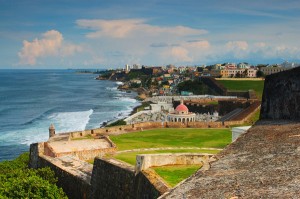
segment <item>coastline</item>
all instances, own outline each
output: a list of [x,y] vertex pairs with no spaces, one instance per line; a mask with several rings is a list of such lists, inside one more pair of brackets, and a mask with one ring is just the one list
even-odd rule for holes
[[[111,124],[120,120],[123,120],[139,111],[138,110],[138,109],[144,107],[145,105],[143,102],[144,99],[148,97],[149,97],[148,92],[150,92],[143,88],[130,88],[126,83],[126,82],[119,80],[115,80],[107,78],[103,78],[100,76],[99,76],[94,80],[106,80],[115,82],[119,85],[117,88],[119,91],[131,92],[135,92],[137,95],[134,99],[138,101],[140,104],[132,108],[131,112],[127,115],[122,118],[117,118],[104,122],[101,125],[100,123],[100,128],[103,128],[110,124]],[[116,82],[120,82],[121,83],[118,83]]]

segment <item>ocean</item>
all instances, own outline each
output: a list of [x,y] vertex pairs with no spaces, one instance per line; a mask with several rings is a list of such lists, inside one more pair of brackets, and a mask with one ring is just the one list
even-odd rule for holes
[[128,93],[117,89],[119,82],[103,80],[95,80],[96,74],[83,74],[77,73],[73,70],[0,70],[0,161],[14,159],[21,153],[29,151],[29,144],[48,140],[48,129],[51,123],[53,123],[57,133],[98,128],[105,122],[121,119],[129,115],[134,107],[140,105],[140,101],[134,100],[137,94],[134,92]]

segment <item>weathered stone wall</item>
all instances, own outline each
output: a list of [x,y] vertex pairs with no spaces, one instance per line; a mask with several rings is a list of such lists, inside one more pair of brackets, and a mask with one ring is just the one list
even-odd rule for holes
[[265,80],[260,118],[263,119],[283,119],[300,120],[300,66],[291,70],[286,71],[270,75],[267,76]]
[[76,199],[85,199],[90,198],[90,195],[91,187],[90,183],[62,169],[56,165],[50,160],[51,158],[44,156],[40,156],[39,159],[39,163],[38,167],[41,168],[46,167],[50,167],[52,171],[53,170],[55,174],[58,179],[57,185],[62,188],[69,198]]
[[156,172],[151,169],[148,169],[137,174],[136,178],[135,179],[135,198],[138,199],[154,199],[158,198],[158,197],[171,189],[171,188]]
[[231,119],[234,121],[245,121],[249,119],[257,110],[258,112],[258,110],[261,106],[261,102],[259,101],[255,101],[255,102],[250,105],[250,106],[245,109],[240,113],[236,116]]
[[70,132],[70,138],[72,139],[76,138],[80,138],[84,137],[88,135],[94,136],[101,135],[120,134],[130,132],[138,131],[148,129],[158,128],[162,128],[164,127],[161,122],[144,122],[142,123],[132,124],[128,125],[124,125],[112,127],[100,128],[92,129],[81,131]]
[[164,187],[163,183],[153,183],[149,180],[147,175],[141,172],[139,175],[135,175],[135,171],[133,166],[127,164],[113,159],[104,159],[96,158],[94,162],[91,184],[92,187],[91,198],[96,199],[108,198],[121,199],[128,198],[132,199],[137,198],[156,198],[169,189]]
[[210,163],[208,162],[215,160],[212,155],[205,154],[189,153],[181,153],[177,154],[145,154],[137,155],[136,160],[136,172],[139,172],[143,170],[146,170],[151,167],[156,167],[168,165],[206,165]]
[[214,78],[208,77],[201,77],[201,81],[204,83],[216,92],[221,95],[227,95],[227,89],[222,85],[217,82]]
[[135,172],[133,167],[125,164],[121,164],[115,160],[115,162],[96,158],[95,157],[91,183],[92,187],[92,191],[91,198],[97,199],[108,198],[116,198],[114,199],[123,198],[134,198],[134,192],[133,192]]
[[52,171],[53,170],[55,174],[58,179],[57,185],[62,188],[69,198],[76,199],[82,199],[89,198],[90,192],[90,188],[91,188],[89,183],[75,176],[55,165],[51,160],[52,158],[43,155],[44,149],[44,143],[35,143],[30,145],[30,156],[29,167],[32,168],[37,168],[50,167]]
[[35,169],[39,167],[39,156],[44,154],[44,142],[40,143],[34,143],[30,145],[30,154],[29,159],[30,157],[29,162],[29,168],[33,168]]
[[117,149],[116,145],[108,138],[110,137],[103,135],[105,136],[101,136],[101,139],[103,139],[107,141],[110,145],[110,147],[108,148],[100,148],[85,150],[75,150],[68,152],[55,152],[48,142],[45,142],[44,145],[44,149],[43,154],[52,157],[60,157],[69,155],[78,157],[81,160],[90,160],[95,159],[93,158],[97,156],[101,156],[104,154],[109,154],[114,153]]
[[223,116],[238,108],[240,108],[244,109],[248,107],[249,105],[250,107],[250,102],[248,102],[244,100],[233,100],[229,101],[219,101],[219,115],[222,115]]
[[202,77],[201,80],[208,86],[219,94],[221,95],[228,96],[235,96],[250,99],[257,99],[257,97],[255,93],[256,92],[252,90],[244,91],[231,91],[226,88],[221,84],[217,82],[214,78],[208,77]]

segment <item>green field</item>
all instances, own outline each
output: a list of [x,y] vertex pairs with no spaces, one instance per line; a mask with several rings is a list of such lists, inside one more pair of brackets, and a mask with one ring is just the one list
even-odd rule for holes
[[147,148],[172,147],[202,147],[223,148],[231,142],[231,133],[230,129],[201,129],[173,128],[165,128],[163,129],[156,129],[130,133],[114,136],[110,136],[110,139],[116,144],[119,151],[122,150],[136,149]]
[[121,160],[128,163],[132,165],[135,165],[136,161],[136,155],[141,154],[149,154],[168,153],[206,153],[215,154],[221,151],[217,150],[212,150],[194,149],[171,149],[169,150],[155,150],[147,151],[129,152],[119,153],[114,156],[114,158]]
[[157,167],[153,168],[157,174],[159,174],[169,185],[174,186],[178,184],[178,183],[187,178],[198,170],[201,166],[199,165],[191,165],[187,166],[169,166]]
[[256,92],[258,99],[262,99],[262,95],[264,86],[264,81],[260,81],[242,80],[216,80],[228,89],[232,91],[244,91],[252,89],[253,90]]

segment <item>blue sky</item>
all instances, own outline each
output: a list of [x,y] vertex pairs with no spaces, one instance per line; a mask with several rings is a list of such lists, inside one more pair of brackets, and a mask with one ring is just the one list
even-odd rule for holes
[[131,0],[92,1],[66,0],[61,1],[51,0],[0,0],[0,68],[109,68],[122,67],[126,64],[160,65],[173,64],[177,66],[184,65],[197,65],[218,63],[247,61],[254,64],[263,63],[280,63],[286,60],[300,62],[300,2],[296,0],[268,0],[262,1],[258,0],[250,1],[224,0],[220,1],[212,0],[149,0],[145,1]]

